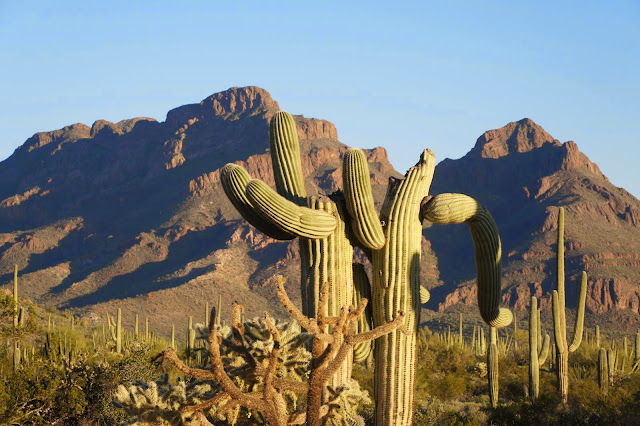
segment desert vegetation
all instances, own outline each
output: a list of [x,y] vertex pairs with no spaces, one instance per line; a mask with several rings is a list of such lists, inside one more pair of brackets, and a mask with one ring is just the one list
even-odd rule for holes
[[[428,149],[402,179],[392,178],[379,213],[374,208],[367,162],[361,150],[349,149],[343,159],[343,189],[327,196],[306,196],[295,123],[291,115],[279,111],[272,120],[269,134],[276,192],[237,164],[229,164],[221,170],[221,182],[228,199],[249,223],[273,239],[300,239],[302,307],[298,308],[285,292],[286,277],[273,277],[279,301],[290,316],[277,320],[266,311],[263,318],[244,318],[242,304],[234,303],[231,318],[221,319],[221,298],[214,310],[203,300],[203,322],[187,317],[184,344],[175,338],[175,324],[169,337],[150,331],[148,317],[142,332],[137,314],[133,330],[124,330],[121,309],[104,317],[84,318],[41,308],[19,296],[19,270],[15,268],[13,292],[4,292],[0,301],[3,342],[0,355],[0,421],[9,424],[333,424],[409,425],[420,424],[618,424],[638,422],[640,402],[640,333],[618,339],[598,327],[588,334],[584,325],[588,275],[582,273],[571,344],[568,339],[564,270],[564,209],[559,209],[557,227],[556,287],[551,296],[553,321],[544,325],[536,296],[531,297],[526,328],[509,310],[501,307],[501,244],[497,225],[488,210],[472,198],[461,194],[428,195],[436,159]],[[476,262],[478,315],[440,316],[440,324],[421,321],[422,305],[429,300],[429,292],[419,283],[422,229],[424,220],[437,224],[467,223],[472,238]],[[358,250],[365,256],[370,271],[353,257]],[[552,328],[553,339],[543,332]]]

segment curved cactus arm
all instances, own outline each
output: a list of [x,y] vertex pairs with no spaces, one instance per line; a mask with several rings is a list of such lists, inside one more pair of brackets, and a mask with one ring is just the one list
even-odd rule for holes
[[298,205],[304,205],[306,196],[301,163],[300,150],[295,122],[292,116],[288,112],[282,111],[278,111],[273,117],[270,122],[270,149],[273,167],[274,177],[278,193],[288,200]]
[[543,365],[546,360],[549,352],[550,344],[550,338],[549,334],[545,334],[544,342],[543,342],[541,351],[540,352],[538,356],[538,361],[539,365]]
[[585,271],[583,271],[581,278],[580,290],[578,298],[578,303],[575,324],[574,332],[573,341],[569,348],[569,352],[573,352],[578,349],[582,341],[583,336],[583,332],[585,311],[586,297],[587,287],[587,275]]
[[351,225],[358,240],[365,248],[372,249],[379,249],[383,247],[386,241],[380,220],[375,210],[371,188],[369,169],[364,153],[360,150],[355,148],[351,148],[344,154],[343,165],[343,184],[345,199],[348,211],[351,217]]
[[246,186],[252,180],[247,172],[242,166],[231,163],[224,166],[221,170],[221,183],[226,195],[231,202],[244,219],[261,232],[270,237],[280,240],[289,240],[295,238],[293,234],[286,232],[275,226],[271,222],[264,219],[255,212],[255,208],[248,199],[246,195]]
[[554,328],[554,332],[556,347],[559,354],[564,353],[565,349],[566,336],[563,334],[563,330],[561,324],[560,316],[561,314],[559,304],[559,298],[558,291],[554,289],[552,296],[552,305]]
[[444,193],[433,197],[427,197],[423,200],[420,213],[423,218],[434,223],[443,224],[459,223],[466,222],[470,229],[473,241],[476,262],[478,289],[478,303],[481,315],[484,321],[492,327],[500,328],[509,325],[513,318],[511,311],[505,308],[499,308],[501,289],[501,244],[497,226],[493,218],[487,209],[471,197],[461,194]]
[[281,196],[260,180],[252,180],[246,187],[247,198],[254,207],[257,214],[265,220],[270,222],[281,230],[302,238],[311,239],[319,239],[329,236],[337,225],[337,218],[333,215],[324,211],[311,209],[306,207],[299,206]]

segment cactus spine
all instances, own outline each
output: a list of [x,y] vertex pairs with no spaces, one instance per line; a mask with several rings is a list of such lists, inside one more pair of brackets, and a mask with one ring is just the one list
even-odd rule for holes
[[497,336],[497,329],[494,327],[490,327],[490,345],[488,349],[487,356],[488,378],[490,402],[492,408],[496,408],[498,404],[499,386],[499,364],[498,359]]
[[553,310],[554,332],[557,351],[557,366],[558,388],[563,403],[567,404],[568,392],[569,370],[568,357],[569,353],[573,352],[580,346],[583,335],[584,315],[587,285],[587,274],[583,270],[581,281],[577,305],[577,309],[573,341],[570,347],[567,340],[565,306],[565,282],[564,259],[564,208],[560,208],[558,215],[557,260],[557,281],[556,288],[553,292],[552,304]]
[[529,329],[529,395],[533,401],[539,397],[539,366],[545,362],[548,354],[550,339],[549,334],[545,335],[544,343],[541,349],[538,349],[541,338],[539,326],[540,320],[540,313],[537,307],[537,298],[532,295],[530,306]]

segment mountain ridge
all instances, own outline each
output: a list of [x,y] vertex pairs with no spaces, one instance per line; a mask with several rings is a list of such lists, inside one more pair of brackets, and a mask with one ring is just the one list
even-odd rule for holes
[[[98,119],[90,126],[79,123],[49,132],[37,132],[0,165],[0,279],[7,284],[15,262],[19,266],[26,295],[48,305],[72,308],[80,314],[102,313],[118,305],[158,317],[162,328],[184,316],[184,309],[198,313],[220,293],[230,300],[244,299],[250,315],[258,314],[266,305],[277,314],[284,314],[275,299],[269,278],[278,272],[290,278],[288,286],[294,300],[299,297],[297,243],[274,241],[248,226],[228,202],[219,184],[219,169],[230,161],[244,166],[252,176],[273,185],[268,145],[268,121],[280,107],[266,90],[252,86],[215,93],[196,103],[171,109],[162,123],[142,116],[113,123]],[[505,303],[522,310],[531,294],[542,296],[551,288],[554,222],[554,208],[565,205],[567,220],[567,267],[570,280],[584,268],[593,278],[586,305],[592,313],[625,308],[638,313],[640,294],[634,268],[640,264],[635,241],[640,237],[640,202],[623,189],[614,187],[573,141],[561,143],[528,118],[483,133],[468,154],[457,160],[446,159],[437,164],[431,193],[458,192],[470,194],[486,205],[495,217],[503,239]],[[426,225],[423,242],[422,281],[434,294],[430,308],[445,309],[455,303],[472,303],[475,297],[473,253],[466,226],[439,227]],[[308,193],[331,193],[342,187],[342,156],[348,147],[338,141],[338,131],[331,122],[297,115],[296,120]],[[401,177],[390,164],[384,147],[364,151],[369,162],[374,198],[379,208],[389,177]],[[588,233],[580,223],[593,222],[593,232]],[[186,307],[173,314],[178,299]],[[569,303],[573,289],[567,288]]]

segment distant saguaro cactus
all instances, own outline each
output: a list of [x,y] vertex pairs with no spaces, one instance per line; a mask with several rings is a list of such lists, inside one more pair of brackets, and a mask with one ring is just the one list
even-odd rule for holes
[[606,396],[608,394],[609,376],[609,369],[607,359],[607,352],[605,348],[600,348],[599,352],[598,365],[598,381],[602,394]]
[[552,304],[553,310],[554,332],[557,351],[557,366],[558,388],[563,403],[567,404],[568,394],[569,371],[568,354],[578,349],[582,341],[587,284],[587,275],[584,271],[582,275],[578,299],[573,341],[570,347],[567,340],[565,305],[565,281],[564,258],[564,208],[560,208],[558,215],[557,260],[557,281],[556,288],[553,292]]
[[13,303],[14,301],[13,319],[14,329],[18,328],[19,324],[19,316],[18,293],[18,267],[16,263],[14,266],[14,271],[13,294]]
[[497,331],[495,327],[490,327],[490,343],[487,354],[488,379],[490,400],[491,407],[496,408],[498,404],[499,388],[499,367],[497,341]]
[[537,298],[532,295],[530,305],[529,328],[529,395],[533,401],[539,397],[539,366],[545,362],[548,354],[550,342],[550,338],[548,334],[545,335],[544,343],[539,351],[538,343],[541,338],[539,329],[540,315],[537,306]]

